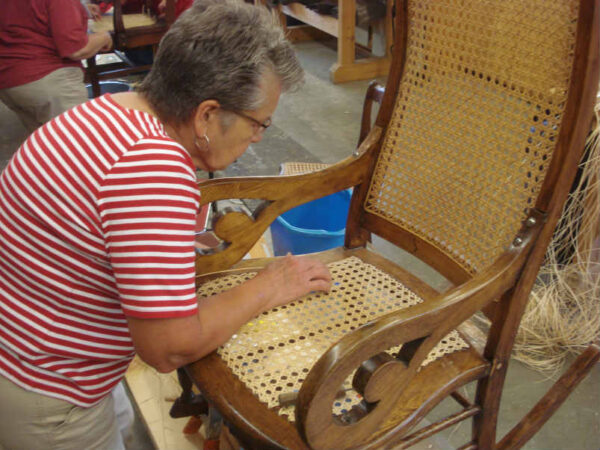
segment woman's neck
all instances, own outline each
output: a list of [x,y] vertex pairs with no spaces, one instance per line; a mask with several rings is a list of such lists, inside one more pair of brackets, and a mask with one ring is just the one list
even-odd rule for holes
[[167,121],[161,120],[149,101],[141,94],[136,92],[127,92],[123,93],[112,94],[112,97],[115,102],[124,107],[129,109],[133,109],[147,113],[161,121],[168,135],[187,149],[189,144],[186,141],[184,127],[176,127]]

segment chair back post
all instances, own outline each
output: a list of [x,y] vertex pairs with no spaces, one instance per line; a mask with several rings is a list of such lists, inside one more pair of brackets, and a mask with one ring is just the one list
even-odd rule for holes
[[[395,7],[391,10],[395,10],[394,25],[395,34],[392,49],[396,49],[393,57],[383,98],[373,127],[381,127],[381,134],[375,148],[370,153],[371,161],[368,173],[372,173],[379,154],[390,118],[392,114],[404,66],[408,23],[407,0],[394,0]],[[355,187],[353,193],[346,226],[345,247],[350,248],[364,247],[370,239],[370,232],[361,226],[364,210],[363,206],[370,184],[366,182]]]
[[492,371],[489,377],[479,383],[475,401],[482,406],[482,413],[475,418],[473,426],[473,439],[479,448],[494,448],[496,441],[496,429],[501,393],[519,325],[532,289],[566,200],[584,150],[584,145],[593,113],[600,73],[600,27],[599,23],[600,13],[600,0],[584,0],[580,3],[573,68],[569,86],[569,96],[564,112],[564,118],[553,157],[535,207],[547,214],[546,221],[516,287],[501,301],[496,309],[485,351],[485,357],[492,362]]
[[165,15],[165,20],[168,28],[172,25],[175,20],[175,0],[167,0],[166,4]]
[[123,20],[122,5],[120,0],[114,2],[113,7],[113,34],[114,48],[120,50],[125,48],[126,46],[125,28]]

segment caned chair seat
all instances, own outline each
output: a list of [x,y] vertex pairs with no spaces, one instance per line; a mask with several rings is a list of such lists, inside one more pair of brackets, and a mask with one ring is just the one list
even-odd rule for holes
[[287,176],[298,175],[313,172],[327,168],[330,164],[318,163],[296,162],[286,162],[281,164],[280,171],[280,175]]
[[[219,404],[221,396],[212,399],[211,392],[220,392],[219,384],[226,378],[235,378],[238,392],[235,399],[228,399],[224,413],[228,417],[243,417],[256,408],[267,408],[272,420],[277,420],[283,428],[274,427],[270,439],[282,445],[289,436],[290,430],[295,430],[295,398],[308,371],[323,354],[345,334],[391,312],[411,307],[439,295],[436,291],[393,263],[365,249],[350,250],[337,249],[319,254],[319,258],[329,265],[333,281],[330,293],[311,293],[296,301],[264,313],[244,326],[199,368],[194,367],[194,379],[209,401]],[[459,387],[488,373],[489,365],[470,344],[468,338],[455,329],[445,336],[426,357],[418,374],[399,400],[391,425],[397,428],[399,419],[407,429],[436,405],[436,401],[425,402],[426,398],[417,389],[423,379],[433,380],[440,392],[439,401]],[[352,386],[354,370],[345,380],[331,406],[332,414],[342,421],[350,423],[357,420],[368,407],[364,399]],[[207,297],[231,288],[255,276],[256,270],[270,259],[252,260],[253,268],[244,267],[247,263],[223,276],[206,276],[200,280],[199,298]],[[394,346],[386,352],[396,358],[402,346]],[[215,372],[222,372],[222,376],[215,376]],[[298,445],[302,445],[298,434]]]

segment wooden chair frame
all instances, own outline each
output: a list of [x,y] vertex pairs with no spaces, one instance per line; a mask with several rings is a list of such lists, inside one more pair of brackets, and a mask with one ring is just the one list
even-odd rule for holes
[[[114,1],[113,24],[113,51],[121,51],[151,45],[156,46],[160,40],[175,20],[175,0],[167,0],[165,14],[165,18],[152,25],[126,28],[124,24],[121,1]],[[100,81],[122,77],[150,70],[151,65],[135,66],[126,61],[107,64],[99,66],[96,62],[96,55],[86,59],[87,68],[86,73],[86,81],[92,85],[93,97],[101,95]]]
[[[573,75],[561,130],[552,160],[536,203],[509,248],[488,267],[474,276],[429,243],[405,230],[400,230],[363,209],[369,176],[375,164],[393,108],[403,70],[404,55],[394,62],[375,124],[352,156],[321,171],[297,176],[218,179],[199,183],[203,204],[229,198],[262,199],[265,203],[250,217],[237,211],[218,217],[213,230],[225,243],[216,250],[198,257],[197,268],[200,284],[219,275],[219,271],[236,272],[264,266],[265,260],[239,262],[277,216],[300,204],[350,187],[354,189],[346,231],[345,248],[325,252],[316,256],[327,262],[349,255],[358,255],[364,260],[386,270],[429,298],[427,302],[385,316],[347,334],[328,350],[306,376],[296,402],[296,427],[262,405],[215,353],[180,370],[181,375],[193,381],[211,405],[219,410],[245,448],[348,448],[358,445],[373,448],[392,445],[406,446],[468,417],[473,417],[473,439],[462,448],[497,449],[518,448],[534,435],[599,359],[600,350],[593,344],[581,355],[532,410],[501,440],[496,435],[500,398],[517,329],[532,287],[570,188],[589,128],[598,82],[599,1],[583,0],[580,7]],[[455,374],[426,387],[433,392],[398,425],[382,429],[390,411],[401,409],[404,402],[425,395],[410,380],[424,376],[420,366],[425,356],[442,337],[480,310],[493,319],[481,361],[470,351],[453,360]],[[441,295],[393,268],[389,262],[364,249],[373,232],[412,253],[445,275],[456,287]],[[355,380],[366,397],[379,400],[376,407],[356,427],[338,427],[329,412],[337,389],[350,369],[361,366]],[[406,432],[436,404],[450,394],[464,407],[462,411],[425,429],[406,436]],[[395,48],[403,49],[407,37],[406,2],[397,0]],[[474,405],[454,392],[457,388],[478,379]],[[403,342],[401,354],[393,361],[377,352]],[[433,380],[448,368],[433,365],[431,375],[421,379]],[[363,444],[363,436],[372,436],[369,445]],[[251,422],[244,413],[254,410]]]

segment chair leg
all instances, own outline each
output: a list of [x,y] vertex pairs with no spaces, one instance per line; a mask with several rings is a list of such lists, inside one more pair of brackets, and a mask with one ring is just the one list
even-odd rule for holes
[[492,373],[483,379],[479,381],[475,400],[475,404],[480,405],[482,412],[473,418],[473,442],[479,449],[493,449],[496,439],[496,430],[498,418],[498,412],[502,390],[506,375],[507,364],[502,364],[500,368],[495,365],[492,369]]
[[101,91],[95,58],[95,55],[86,60],[87,66],[87,71],[90,82],[92,86],[93,97],[95,98],[101,96]]
[[177,418],[191,416],[197,417],[208,413],[208,404],[201,394],[195,394],[192,390],[192,383],[190,379],[182,368],[177,370],[179,382],[182,387],[183,391],[180,397],[176,399],[170,411],[170,417]]
[[202,417],[198,416],[191,416],[183,429],[183,434],[190,435],[198,433],[203,423]]
[[220,440],[222,428],[222,418],[219,412],[213,407],[209,407],[208,417],[205,423],[205,431],[204,450],[218,450],[220,447]]
[[235,438],[226,425],[225,424],[222,428],[220,439],[220,443],[219,450],[239,450],[243,449],[243,448],[236,438]]

